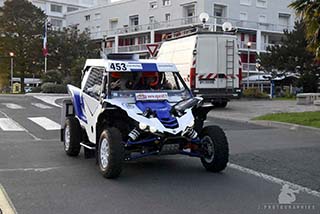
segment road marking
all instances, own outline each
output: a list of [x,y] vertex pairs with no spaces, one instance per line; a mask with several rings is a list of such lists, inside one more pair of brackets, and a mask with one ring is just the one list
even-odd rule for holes
[[3,186],[0,183],[0,207],[1,213],[6,214],[15,214],[17,213],[15,207],[14,208],[13,204],[7,194]]
[[47,130],[60,130],[61,128],[60,124],[57,123],[45,117],[29,117],[28,119],[34,122],[40,126]]
[[0,128],[4,131],[25,131],[25,129],[18,124],[18,123],[13,120],[9,118],[0,118]]
[[58,99],[66,98],[69,96],[65,95],[67,96],[47,96],[49,95],[44,96],[38,95],[40,96],[34,96],[34,98],[38,99],[44,102],[57,107],[62,108],[62,106],[58,104],[57,105],[55,101]]
[[40,172],[44,172],[54,170],[59,168],[61,167],[49,167],[47,168],[24,168],[8,169],[0,169],[0,173],[3,172],[16,172],[20,171],[25,172],[29,171]]
[[32,105],[39,108],[44,109],[52,109],[52,107],[41,103],[31,103],[31,105]]
[[23,109],[25,108],[21,106],[13,103],[1,103],[4,105],[8,108],[11,109]]
[[287,184],[288,185],[294,189],[301,191],[299,192],[304,192],[311,195],[318,197],[320,197],[320,192],[310,189],[306,187],[283,180],[266,174],[247,168],[241,166],[236,164],[229,163],[228,166],[229,167],[248,174],[253,175],[255,176],[263,179],[283,186],[283,185]]

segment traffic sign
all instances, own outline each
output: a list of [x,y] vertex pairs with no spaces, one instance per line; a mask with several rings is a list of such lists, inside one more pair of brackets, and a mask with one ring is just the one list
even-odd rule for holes
[[159,45],[160,44],[146,44],[146,46],[151,56],[154,57],[156,53],[157,49],[158,51]]

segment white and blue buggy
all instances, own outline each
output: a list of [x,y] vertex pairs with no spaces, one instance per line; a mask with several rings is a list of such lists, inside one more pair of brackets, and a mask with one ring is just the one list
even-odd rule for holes
[[78,156],[83,146],[85,158],[96,157],[99,170],[105,178],[114,178],[120,175],[124,161],[128,161],[154,155],[181,154],[200,158],[203,165],[208,171],[219,172],[227,167],[229,150],[227,139],[222,129],[217,126],[211,126],[203,127],[207,114],[213,106],[204,106],[201,98],[194,97],[179,74],[178,70],[174,64],[158,62],[154,60],[139,60],[138,55],[126,54],[109,54],[106,59],[97,59],[87,60],[83,72],[81,88],[68,85],[68,91],[72,98],[63,101],[61,139],[64,143],[65,152],[70,156]]

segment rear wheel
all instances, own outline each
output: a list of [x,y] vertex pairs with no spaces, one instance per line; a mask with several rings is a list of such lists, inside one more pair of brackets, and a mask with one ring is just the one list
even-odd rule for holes
[[204,128],[201,134],[201,142],[204,155],[201,159],[201,161],[206,170],[213,172],[219,172],[225,169],[228,163],[229,151],[227,139],[224,132],[220,127],[216,126],[209,126]]
[[64,149],[67,155],[72,156],[78,156],[80,152],[81,147],[80,142],[81,142],[82,130],[79,122],[77,118],[73,117],[68,117],[65,122],[64,131]]
[[101,133],[99,141],[98,158],[98,163],[99,169],[102,175],[106,178],[115,178],[119,176],[122,170],[122,166],[124,158],[124,148],[122,143],[122,139],[120,131],[116,128],[105,128]]

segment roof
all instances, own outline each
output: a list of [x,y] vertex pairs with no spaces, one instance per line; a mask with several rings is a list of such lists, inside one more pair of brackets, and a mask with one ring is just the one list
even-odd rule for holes
[[99,59],[88,59],[86,62],[85,67],[104,67],[107,71],[128,72],[178,72],[177,68],[176,68],[175,64],[171,63],[165,63],[154,60],[119,60]]

